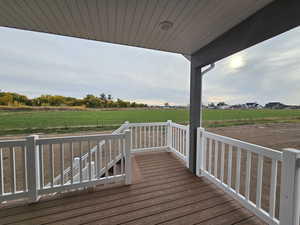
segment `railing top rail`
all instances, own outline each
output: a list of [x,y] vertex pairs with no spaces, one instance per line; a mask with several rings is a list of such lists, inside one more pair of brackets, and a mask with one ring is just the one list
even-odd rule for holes
[[205,137],[211,138],[233,146],[239,147],[242,149],[243,149],[259,154],[261,154],[272,159],[278,160],[282,161],[282,152],[265,147],[253,144],[236,139],[228,137],[223,136],[209,132],[205,131],[204,134]]
[[292,148],[284,148],[283,150],[295,153],[298,160],[299,158],[300,160],[300,150]]
[[0,143],[0,148],[11,147],[18,147],[26,145],[26,140],[24,139],[20,139],[18,140],[1,140]]
[[147,123],[128,123],[128,127],[144,126],[161,126],[168,125],[168,123],[166,122],[151,122]]
[[101,140],[115,139],[124,138],[125,136],[124,132],[119,134],[105,134],[93,135],[75,136],[62,137],[46,138],[41,138],[36,140],[36,143],[39,144],[51,144],[60,143],[71,142],[82,141]]
[[125,123],[123,124],[116,130],[111,133],[113,134],[118,134],[122,132],[127,128],[128,124]]
[[173,122],[172,121],[171,126],[174,127],[181,129],[186,129],[184,130],[188,129],[188,126],[179,124]]

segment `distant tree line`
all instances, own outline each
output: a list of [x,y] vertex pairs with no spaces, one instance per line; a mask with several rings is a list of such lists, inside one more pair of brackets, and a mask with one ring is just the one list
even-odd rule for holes
[[0,105],[9,106],[81,106],[91,108],[119,108],[142,107],[147,107],[147,104],[142,104],[134,102],[125,101],[118,98],[118,99],[114,100],[110,94],[107,95],[103,93],[99,96],[90,94],[86,95],[83,99],[80,99],[72,97],[68,97],[57,95],[42,95],[38,97],[30,99],[26,96],[15,93],[9,92],[4,92],[0,90]]

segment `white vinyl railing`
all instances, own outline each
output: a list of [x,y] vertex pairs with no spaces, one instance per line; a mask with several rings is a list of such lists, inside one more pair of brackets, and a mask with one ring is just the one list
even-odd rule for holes
[[[202,128],[198,128],[197,145],[197,175],[206,177],[236,199],[240,201],[243,205],[269,224],[295,225],[299,225],[299,212],[300,164],[299,166],[300,151],[294,150],[285,150],[282,152],[238,140],[208,132]],[[279,176],[278,169],[281,165],[281,176]]]
[[168,123],[164,122],[157,122],[155,123],[128,123],[128,127],[127,128],[131,130],[131,136],[132,150],[133,152],[152,151],[167,147],[167,141]]
[[[63,176],[61,176],[61,172],[58,176],[55,177],[53,181],[54,185],[59,185],[57,184],[62,183],[62,177],[64,178],[63,182],[66,183],[70,183],[73,176],[74,181],[75,179],[77,182],[80,176],[80,157],[74,157],[72,162],[70,166],[66,168],[63,172]],[[91,159],[95,158],[94,159],[98,157],[98,155],[101,155],[101,152],[105,143],[105,141],[101,141],[101,142],[86,153],[81,157],[82,171],[82,175],[85,180],[89,175],[88,173],[89,167],[89,157],[91,153]],[[98,164],[96,163],[92,160],[91,164],[92,178],[98,177],[102,176],[104,171],[100,172],[102,174],[96,174]],[[50,183],[49,183],[45,186],[49,186],[52,184]]]
[[[28,170],[31,168],[27,166],[28,162],[27,159],[32,156],[26,152],[27,145],[27,141],[24,139],[20,140],[6,141],[0,141],[0,199],[7,200],[18,198],[22,198],[29,195],[29,191]],[[15,160],[17,155],[18,161]],[[10,197],[15,196],[12,198]]]
[[[131,161],[130,154],[140,152],[165,150],[172,152],[188,166],[189,158],[189,127],[168,121],[153,123],[132,123],[126,122],[119,128],[111,134],[105,135],[94,135],[71,137],[47,138],[38,138],[38,136],[31,136],[23,140],[9,141],[0,141],[0,201],[23,198],[29,198],[33,201],[37,200],[40,195],[112,182],[123,181],[127,184],[131,184]],[[205,131],[202,127],[197,129],[197,164],[196,172],[198,176],[204,176],[220,187],[247,208],[269,224],[284,225],[299,225],[300,195],[300,151],[287,149],[282,152]]]
[[0,141],[0,202],[16,199],[28,198],[32,201],[36,201],[40,195],[70,190],[114,182],[125,181],[126,184],[131,184],[130,130],[125,132],[112,134],[48,138],[41,138],[33,135],[23,140],[11,141]]
[[132,123],[126,122],[117,130],[127,129],[131,129],[131,135],[132,151],[133,153],[149,151],[167,150],[173,153],[180,159],[184,161],[188,167],[189,140],[189,126],[180,125],[169,120],[170,121],[165,122],[145,123]]
[[124,180],[128,185],[131,181],[130,154],[139,152],[165,150],[172,152],[188,165],[189,131],[188,126],[179,125],[170,121],[165,122],[147,123],[132,123],[126,122],[111,134],[105,135],[94,135],[67,137],[43,138],[34,135],[22,140],[10,141],[0,141],[0,202],[16,199],[28,198],[35,202],[41,195],[77,189],[95,185]]
[[186,162],[186,166],[187,168],[189,164],[188,160],[189,154],[189,126],[186,126],[170,122],[169,123],[169,144],[168,144],[171,151],[175,154],[181,159]]

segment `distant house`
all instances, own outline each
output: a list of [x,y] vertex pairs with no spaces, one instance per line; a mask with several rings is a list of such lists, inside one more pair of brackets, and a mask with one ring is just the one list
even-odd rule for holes
[[264,107],[257,103],[246,103],[244,104],[237,104],[230,106],[230,109],[261,109]]
[[259,109],[264,108],[262,106],[257,103],[253,102],[255,103],[246,103],[245,106],[246,109]]
[[166,105],[162,106],[152,106],[156,108],[169,109],[183,109],[188,108],[188,106],[180,105],[172,105],[174,106],[169,105]]
[[288,106],[279,102],[269,102],[271,103],[267,103],[265,106],[265,108],[272,109],[283,109],[288,107]]
[[209,109],[217,109],[217,106],[213,103],[209,103],[206,108]]
[[207,106],[207,109],[217,109],[217,107],[215,106]]
[[230,106],[228,105],[221,105],[223,106],[218,106],[218,109],[230,109]]
[[290,105],[286,108],[291,109],[300,109],[300,105]]
[[236,105],[232,105],[231,104],[230,109],[245,109],[245,104],[234,104]]
[[221,102],[216,105],[217,109],[230,109],[230,106],[223,102]]

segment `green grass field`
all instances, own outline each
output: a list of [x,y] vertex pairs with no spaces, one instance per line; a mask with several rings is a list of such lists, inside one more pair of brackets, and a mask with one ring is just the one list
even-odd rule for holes
[[[127,120],[131,122],[152,122],[172,120],[179,123],[187,123],[189,116],[188,110],[161,110],[157,109],[151,110],[139,110],[101,111],[30,111],[0,111],[0,134],[28,133],[33,132],[66,132],[84,130],[112,129]],[[205,126],[223,126],[247,124],[273,122],[296,122],[300,121],[300,110],[204,110],[204,116]]]

